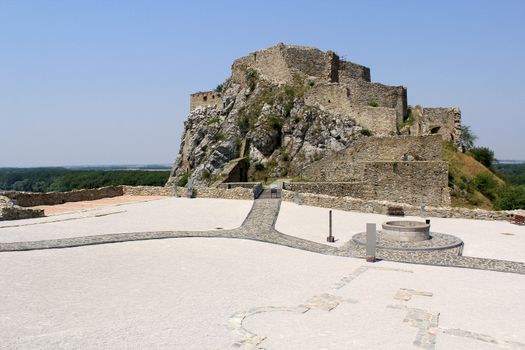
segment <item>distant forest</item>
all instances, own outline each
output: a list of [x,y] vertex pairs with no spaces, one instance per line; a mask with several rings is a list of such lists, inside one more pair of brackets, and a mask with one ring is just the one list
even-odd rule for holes
[[8,190],[38,192],[63,191],[68,191],[76,189],[87,189],[107,186],[126,185],[139,186],[137,185],[164,186],[168,179],[170,172],[169,170],[150,171],[142,170],[75,170],[63,168],[0,168],[0,190]]
[[521,185],[525,186],[525,163],[515,164],[508,164],[496,163],[494,166],[497,172],[508,184],[520,186]]

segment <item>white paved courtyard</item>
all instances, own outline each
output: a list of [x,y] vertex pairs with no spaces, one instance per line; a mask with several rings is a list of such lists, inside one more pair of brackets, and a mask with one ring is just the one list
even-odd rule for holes
[[[525,349],[525,275],[478,270],[406,264],[383,261],[371,264],[360,259],[319,254],[267,243],[237,239],[215,238],[173,238],[67,248],[0,253],[0,349],[158,349],[257,349],[434,349]],[[151,202],[128,204],[45,218],[0,223],[0,242],[48,239],[107,233],[164,230],[203,230],[236,228],[243,222],[252,205],[251,201],[169,198]],[[465,241],[465,255],[524,261],[525,228],[501,222],[449,219],[431,219],[436,231],[454,234]],[[283,202],[275,228],[285,233],[325,243],[328,209],[307,207]],[[366,222],[383,222],[386,216],[334,211],[334,233],[342,242],[361,230]]]

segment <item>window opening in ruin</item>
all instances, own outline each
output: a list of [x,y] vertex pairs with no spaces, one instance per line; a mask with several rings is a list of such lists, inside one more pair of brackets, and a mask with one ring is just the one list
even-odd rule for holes
[[437,134],[439,132],[440,128],[441,127],[433,127],[435,128],[431,128],[431,131],[430,129],[431,134]]
[[331,100],[329,98],[328,103],[331,103]]
[[207,101],[207,96],[204,96],[203,99],[203,101]]

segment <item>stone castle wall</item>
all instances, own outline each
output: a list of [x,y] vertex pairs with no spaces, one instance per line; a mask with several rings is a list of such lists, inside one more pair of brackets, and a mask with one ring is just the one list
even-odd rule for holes
[[206,92],[200,92],[190,95],[190,111],[191,111],[198,107],[222,107],[222,98],[221,93],[210,91]]
[[373,135],[380,136],[386,136],[395,134],[397,130],[398,117],[395,108],[376,107],[372,107],[367,104],[357,106],[352,104],[350,97],[350,89],[344,85],[338,84],[318,84],[307,91],[304,96],[306,105],[315,106],[339,114],[352,119],[359,125],[371,131]]
[[43,193],[31,192],[18,192],[12,191],[4,192],[0,192],[0,195],[10,198],[12,200],[18,205],[22,207],[29,207],[43,205],[54,205],[69,202],[86,201],[119,196],[123,195],[123,188],[120,186],[114,186],[112,187],[105,187],[93,189],[89,189],[75,190],[67,192],[47,192]]
[[346,149],[324,158],[310,165],[303,170],[302,177],[310,181],[348,182],[359,181],[363,178],[364,166],[363,162],[384,161],[437,161],[442,159],[443,146],[441,138],[439,135],[417,137],[409,136],[385,137],[364,137],[357,141]]
[[432,108],[417,106],[411,109],[415,120],[413,125],[409,129],[409,134],[416,136],[436,134],[441,136],[444,141],[449,141],[459,147],[461,135],[461,111],[457,108]]
[[[296,202],[296,196],[298,196],[301,204],[311,206],[336,209],[341,210],[383,214],[386,215],[389,207],[402,207],[405,215],[416,216],[420,215],[420,205],[413,205],[381,200],[369,200],[347,197],[340,197],[320,194],[304,193],[299,193],[287,190],[283,190],[281,196],[284,201],[292,202]],[[488,211],[480,209],[472,209],[452,207],[439,207],[425,206],[426,217],[459,218],[465,218],[483,220],[507,220],[512,211]]]
[[247,56],[235,60],[232,66],[232,80],[235,82],[244,82],[243,73],[247,68],[256,69],[262,77],[267,80],[282,84],[293,83],[295,74],[323,82],[331,82],[346,81],[349,79],[370,81],[370,69],[364,66],[342,60],[336,54],[331,51],[324,52],[316,48],[308,47],[279,44],[269,48],[251,53]]
[[416,205],[425,205],[445,207],[450,206],[450,195],[448,185],[448,164],[445,162],[429,161],[431,162],[372,162],[366,163],[364,170],[363,181],[371,189],[365,192],[369,197],[363,196],[364,199],[379,199]]
[[[448,163],[432,161],[430,162],[368,162],[358,163],[361,179],[353,182],[291,182],[284,185],[285,189],[298,192],[307,193],[324,194],[339,197],[345,196],[370,200],[384,200],[415,205],[450,206],[450,198],[448,190]],[[357,177],[354,173],[352,177]]]

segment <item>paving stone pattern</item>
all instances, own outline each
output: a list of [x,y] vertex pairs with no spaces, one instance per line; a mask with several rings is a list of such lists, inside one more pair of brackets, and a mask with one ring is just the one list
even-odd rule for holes
[[[337,247],[311,241],[281,233],[274,228],[281,204],[281,199],[262,198],[255,200],[251,210],[240,228],[228,230],[191,231],[163,231],[124,233],[106,234],[69,238],[22,242],[0,243],[0,252],[25,251],[45,249],[68,248],[92,245],[144,240],[191,237],[205,237],[246,239],[276,244],[322,254],[363,258],[366,256],[364,247],[352,241],[341,247]],[[375,255],[379,259],[401,262],[441,266],[459,267],[525,274],[525,263],[501,260],[461,256],[461,246],[452,249],[440,250],[416,251],[397,249],[386,249],[378,248]]]

